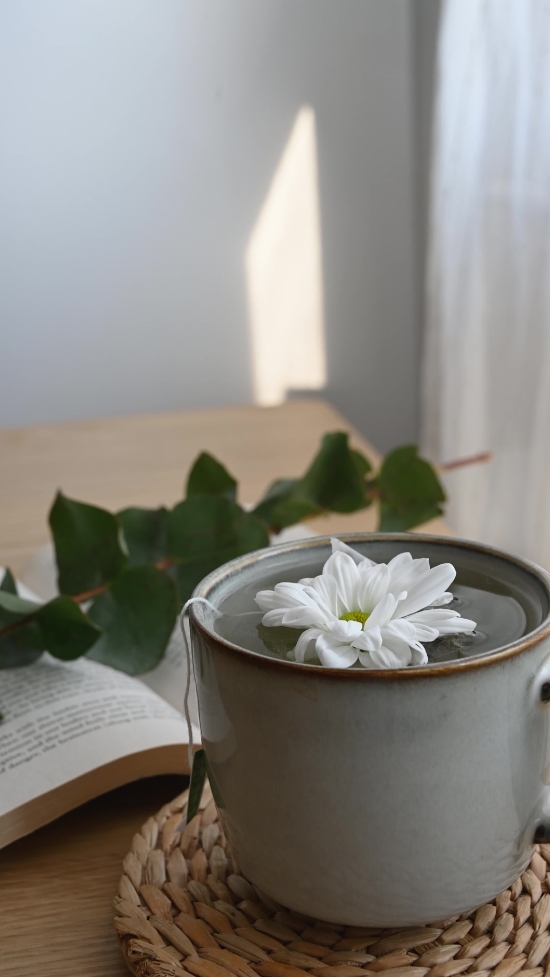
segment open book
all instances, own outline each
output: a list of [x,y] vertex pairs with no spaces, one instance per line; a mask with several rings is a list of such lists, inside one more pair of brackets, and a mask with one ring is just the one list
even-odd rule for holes
[[141,682],[101,664],[85,659],[64,663],[45,654],[31,666],[0,670],[0,708],[3,718],[0,728],[0,848],[101,793],[139,778],[158,774],[188,772],[186,723],[176,709]]
[[[136,679],[86,658],[64,663],[46,654],[30,666],[0,670],[0,824],[0,848],[51,821],[88,800],[121,785],[143,777],[167,773],[188,773],[187,728],[182,711],[187,672],[182,635],[177,627],[159,667]],[[33,600],[48,599],[55,594],[55,573],[51,548],[44,548],[29,567],[24,579],[33,589],[18,584],[20,595]],[[192,683],[189,703],[194,745],[200,745],[196,693]],[[306,527],[295,527],[278,537],[281,541],[313,535]]]

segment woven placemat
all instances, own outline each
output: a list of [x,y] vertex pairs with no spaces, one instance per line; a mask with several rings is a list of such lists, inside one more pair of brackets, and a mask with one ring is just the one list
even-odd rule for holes
[[115,901],[115,926],[128,969],[137,977],[315,977],[357,977],[385,973],[380,977],[451,977],[460,973],[476,977],[550,977],[550,845],[538,845],[529,867],[513,885],[494,900],[472,912],[414,929],[388,930],[330,925],[287,911],[256,889],[242,876],[226,844],[209,787],[204,788],[199,813],[182,832],[180,828],[189,792],[184,792],[147,821],[133,839]]

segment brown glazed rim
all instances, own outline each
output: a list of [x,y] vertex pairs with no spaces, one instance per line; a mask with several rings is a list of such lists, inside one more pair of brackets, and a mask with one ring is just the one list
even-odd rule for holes
[[[534,631],[501,649],[465,659],[397,669],[342,669],[303,664],[265,656],[242,648],[213,631],[198,618],[196,605],[191,605],[189,615],[195,628],[207,639],[215,642],[219,649],[236,656],[244,657],[251,664],[287,671],[289,676],[300,672],[311,677],[357,681],[387,681],[455,675],[496,664],[521,654],[550,636],[550,613]],[[420,542],[440,544],[462,550],[466,549],[513,564],[537,579],[546,592],[550,606],[550,575],[535,564],[494,548],[473,541],[443,536],[415,533],[343,533],[336,536],[350,545],[368,540],[379,542]],[[207,598],[222,581],[234,576],[250,565],[268,559],[276,553],[318,548],[330,541],[331,536],[317,536],[275,546],[252,552],[228,562],[211,573],[196,587],[193,595]]]

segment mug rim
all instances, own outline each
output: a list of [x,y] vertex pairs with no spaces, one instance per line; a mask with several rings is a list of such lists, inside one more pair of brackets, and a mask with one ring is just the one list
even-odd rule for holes
[[526,651],[550,635],[550,574],[536,564],[494,547],[471,540],[425,533],[389,533],[351,532],[303,538],[250,552],[225,563],[202,579],[193,592],[193,597],[208,597],[222,581],[251,565],[280,552],[291,552],[295,550],[313,549],[330,541],[333,536],[350,545],[367,540],[378,542],[391,542],[410,541],[432,543],[478,552],[487,556],[502,559],[535,577],[545,590],[549,605],[549,613],[534,630],[499,649],[467,658],[395,669],[367,669],[333,668],[270,657],[241,647],[214,631],[197,615],[197,604],[190,604],[189,620],[204,637],[214,641],[221,650],[238,657],[243,656],[252,664],[287,670],[290,677],[299,671],[312,677],[338,678],[354,681],[389,681],[408,678],[445,676],[467,672],[502,662]]

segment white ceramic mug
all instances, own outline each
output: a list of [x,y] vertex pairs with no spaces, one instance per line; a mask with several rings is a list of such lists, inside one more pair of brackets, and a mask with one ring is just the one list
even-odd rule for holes
[[[539,623],[530,634],[495,652],[455,661],[397,670],[330,669],[270,658],[240,648],[217,634],[212,613],[201,605],[191,607],[193,651],[203,741],[225,832],[244,874],[265,893],[292,910],[335,923],[389,927],[423,924],[455,915],[491,900],[523,871],[531,858],[533,841],[550,840],[550,818],[544,806],[548,800],[548,716],[544,700],[550,698],[550,577],[543,570],[490,548],[460,540],[408,534],[342,536],[342,539],[379,563],[402,551],[483,572],[511,587],[527,588]],[[244,555],[210,574],[194,592],[218,605],[236,590],[318,573],[331,550],[328,538],[317,538]]]

